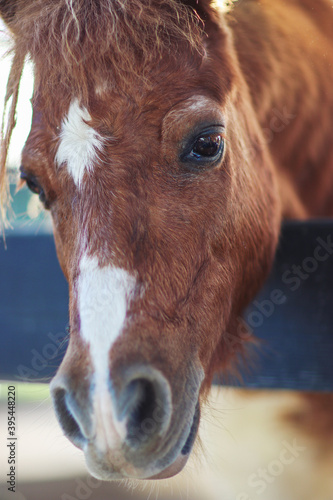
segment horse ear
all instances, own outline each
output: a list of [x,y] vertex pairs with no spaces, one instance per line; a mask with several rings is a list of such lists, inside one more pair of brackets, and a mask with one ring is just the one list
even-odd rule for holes
[[14,20],[15,18],[17,4],[17,0],[0,0],[0,16],[5,22],[9,27]]

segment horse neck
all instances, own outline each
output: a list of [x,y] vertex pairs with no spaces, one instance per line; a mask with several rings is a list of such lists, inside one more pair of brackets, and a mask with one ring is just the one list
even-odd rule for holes
[[[321,20],[325,21],[328,15],[328,1],[320,0],[316,8],[316,16],[309,15],[308,2],[303,3],[298,0],[292,0],[287,3],[283,0],[245,0],[240,2],[228,16],[228,23],[233,33],[236,50],[242,71],[249,88],[257,118],[262,127],[270,136],[267,141],[280,179],[284,215],[290,217],[305,217],[309,215],[333,215],[333,205],[332,201],[333,188],[332,148],[327,146],[330,142],[333,107],[333,95],[331,91],[333,60],[332,35],[330,40],[328,32],[318,29]],[[304,184],[304,166],[310,171]],[[325,149],[326,157],[322,156]]]
[[263,125],[273,106],[285,105],[290,109],[295,109],[295,104],[302,96],[298,94],[305,81],[315,75],[309,75],[308,66],[312,54],[306,54],[309,40],[297,32],[308,28],[311,23],[305,10],[297,6],[295,0],[286,5],[284,0],[275,0],[274,2],[254,0],[246,0],[235,4],[234,8],[229,15],[229,25],[233,32],[236,49],[243,74],[247,82],[259,120]]

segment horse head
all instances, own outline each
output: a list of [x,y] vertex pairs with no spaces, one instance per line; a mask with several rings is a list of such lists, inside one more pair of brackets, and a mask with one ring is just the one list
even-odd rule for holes
[[175,474],[184,467],[194,443],[200,419],[200,409],[215,372],[227,370],[249,340],[240,313],[259,288],[271,267],[279,231],[280,213],[274,169],[256,117],[224,14],[218,13],[208,1],[138,0],[131,2],[104,0],[33,0],[29,2],[1,0],[0,9],[15,38],[17,60],[29,54],[33,62],[35,79],[32,127],[22,154],[21,177],[51,213],[58,259],[69,284],[70,339],[67,354],[50,386],[56,413],[65,435],[84,452],[89,471],[99,478],[164,478]]

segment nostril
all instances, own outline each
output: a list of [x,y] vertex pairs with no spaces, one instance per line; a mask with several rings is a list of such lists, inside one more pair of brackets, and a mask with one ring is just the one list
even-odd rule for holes
[[127,388],[128,393],[132,397],[130,399],[131,403],[128,414],[128,425],[130,428],[141,427],[144,422],[149,419],[152,419],[154,415],[154,411],[156,407],[156,397],[153,383],[148,380],[142,379],[138,379],[130,382]]
[[79,425],[73,415],[68,403],[68,395],[67,391],[63,388],[58,388],[53,391],[53,400],[56,413],[60,424],[65,434],[77,447],[81,448],[86,440],[81,430]]
[[122,418],[127,417],[127,441],[133,447],[141,446],[151,441],[154,436],[161,435],[165,430],[169,422],[171,410],[170,411],[171,403],[170,392],[168,384],[165,379],[161,380],[153,380],[146,378],[140,377],[130,381],[123,391],[122,398]]

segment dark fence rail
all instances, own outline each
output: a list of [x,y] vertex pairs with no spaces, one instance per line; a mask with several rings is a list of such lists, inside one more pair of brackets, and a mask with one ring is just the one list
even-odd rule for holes
[[[284,225],[273,269],[265,286],[243,316],[246,322],[261,341],[250,373],[242,375],[246,387],[267,388],[282,388],[317,391],[333,391],[333,223],[329,221],[312,221],[308,222],[289,222]],[[67,286],[58,264],[51,236],[7,236],[7,251],[0,247],[0,379],[46,381],[54,374],[63,356],[67,346],[68,300]]]

